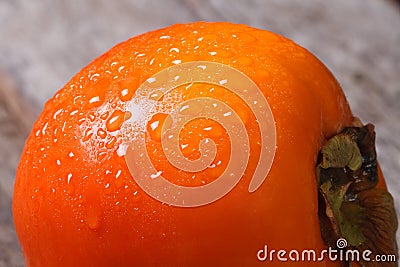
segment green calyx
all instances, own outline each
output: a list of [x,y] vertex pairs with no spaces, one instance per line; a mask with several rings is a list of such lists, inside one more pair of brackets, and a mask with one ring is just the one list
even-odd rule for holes
[[[341,236],[347,240],[349,244],[353,246],[357,246],[363,243],[366,239],[357,223],[358,220],[352,218],[364,218],[363,213],[366,212],[364,208],[358,205],[352,205],[351,210],[343,210],[347,203],[344,201],[346,193],[350,184],[350,183],[344,186],[334,189],[330,181],[328,181],[320,186],[320,189],[326,198],[326,200],[329,205],[327,205],[327,212],[335,221],[340,231]],[[345,216],[350,215],[352,216]]]
[[[329,139],[322,149],[319,162],[316,169],[319,189],[318,210],[322,237],[328,246],[335,247],[338,238],[345,238],[348,243],[347,249],[356,249],[361,252],[367,249],[371,250],[374,254],[392,254],[398,256],[396,239],[397,219],[394,208],[393,198],[386,190],[376,188],[378,181],[378,167],[376,159],[374,126],[370,124],[363,127],[352,127],[346,128],[339,134]],[[372,262],[359,261],[364,266],[379,266]],[[398,266],[395,262],[384,266]]]
[[347,167],[351,170],[354,171],[360,168],[362,164],[362,158],[361,153],[356,143],[349,135],[343,134],[335,136],[329,140],[327,144],[323,147],[322,152],[322,161],[319,165],[320,167],[325,169],[330,168],[342,168]]

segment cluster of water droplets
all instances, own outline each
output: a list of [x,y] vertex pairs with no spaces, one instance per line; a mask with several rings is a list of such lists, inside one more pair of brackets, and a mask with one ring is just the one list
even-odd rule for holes
[[[249,187],[250,192],[255,191],[262,183],[271,167],[275,149],[275,124],[268,103],[260,90],[247,76],[233,68],[219,63],[198,61],[180,64],[163,70],[150,78],[140,86],[127,107],[130,117],[126,119],[123,127],[125,150],[125,158],[129,169],[136,181],[143,190],[153,197],[164,203],[172,205],[186,207],[204,205],[216,200],[230,191],[238,182],[246,169],[250,152],[249,141],[245,126],[240,117],[233,108],[221,101],[208,97],[198,97],[180,102],[171,101],[178,104],[170,106],[168,110],[163,110],[167,115],[162,123],[154,119],[148,129],[147,125],[151,118],[160,112],[158,102],[172,90],[180,86],[199,82],[212,84],[224,87],[238,95],[251,109],[254,113],[259,124],[262,140],[260,162],[264,168],[257,168]],[[196,118],[208,118],[214,120],[224,127],[231,140],[231,156],[227,167],[220,177],[212,182],[198,187],[189,187],[179,186],[170,182],[163,177],[162,171],[156,169],[146,150],[146,130],[161,132],[156,135],[161,140],[163,151],[170,164],[182,171],[196,173],[212,166],[217,151],[214,141],[209,138],[201,139],[199,148],[201,156],[196,160],[189,160],[183,155],[179,141],[179,134],[186,124]],[[211,131],[213,127],[206,127],[202,131]]]
[[[165,69],[151,77],[137,89],[134,78],[125,78],[126,67],[112,61],[110,68],[117,68],[117,74],[107,80],[98,73],[89,73],[89,80],[95,84],[94,89],[85,95],[75,95],[73,101],[77,107],[84,106],[91,111],[86,114],[79,108],[60,108],[53,113],[53,119],[58,120],[66,116],[76,118],[78,122],[77,136],[93,162],[102,162],[114,149],[119,157],[124,156],[132,176],[144,191],[159,201],[172,205],[185,207],[198,206],[210,203],[226,194],[238,183],[247,166],[250,150],[248,137],[243,121],[243,116],[221,101],[205,97],[183,100],[180,94],[174,94],[174,89],[181,85],[186,85],[188,89],[194,82],[205,82],[231,90],[247,103],[260,123],[260,130],[262,138],[260,164],[263,169],[257,168],[248,191],[254,191],[260,186],[269,171],[275,151],[275,127],[273,118],[267,102],[260,91],[250,79],[238,71],[226,65],[202,61],[183,63],[176,55],[183,51],[178,47],[169,47],[168,52],[174,58],[171,62],[175,67]],[[174,185],[165,179],[162,171],[155,168],[147,154],[145,138],[147,132],[152,139],[162,142],[163,152],[171,164],[180,170],[191,173],[199,172],[207,168],[215,168],[221,165],[221,161],[214,162],[217,147],[211,137],[201,140],[199,149],[201,156],[196,160],[189,160],[181,153],[189,144],[179,144],[179,132],[190,120],[201,117],[210,118],[224,127],[232,142],[231,159],[226,169],[221,176],[213,182],[200,187],[192,188]],[[121,178],[122,170],[106,170],[105,177],[100,184],[103,188],[105,195],[112,197],[117,210],[120,203],[116,196],[119,189],[128,189],[128,185],[123,183]],[[74,202],[80,210],[84,201],[83,195],[74,195],[74,179],[85,179],[78,172],[70,170],[58,180],[66,184],[65,193],[74,198]],[[88,206],[80,223],[86,223],[92,230],[99,227],[102,210],[94,204]],[[66,159],[57,159],[55,164],[63,168],[67,163],[72,167],[77,153],[69,150]],[[61,129],[55,129],[53,141],[56,144],[70,127],[66,119]],[[212,46],[207,52],[211,57],[229,58],[232,53],[228,50],[213,51]],[[48,122],[35,133],[37,137],[49,135]],[[237,56],[234,60],[242,65],[254,64],[250,58]],[[193,47],[195,52],[207,38],[200,36],[197,40],[199,44]],[[151,66],[156,64],[161,65],[154,56],[145,63]],[[112,92],[116,87],[119,95],[106,99],[107,92]],[[135,52],[136,61],[146,57],[145,53]],[[160,120],[154,120],[156,114],[168,114]],[[159,40],[169,41],[170,35],[162,35]],[[203,131],[212,133],[214,129],[208,126]],[[133,196],[137,197],[138,191],[134,190]],[[116,182],[107,182],[108,177]],[[42,147],[43,154],[48,147]],[[182,38],[182,46],[187,41]],[[32,197],[40,194],[36,192]]]

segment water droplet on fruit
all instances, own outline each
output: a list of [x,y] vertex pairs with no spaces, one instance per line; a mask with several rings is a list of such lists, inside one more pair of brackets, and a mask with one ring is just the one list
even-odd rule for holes
[[106,120],[108,118],[109,114],[109,112],[107,111],[105,112],[100,115],[100,119],[102,120]]
[[100,74],[99,73],[96,73],[92,74],[89,78],[90,80],[94,80],[96,78],[100,76]]
[[150,178],[154,179],[158,177],[162,174],[162,171],[157,171],[159,172],[150,175]]
[[100,97],[99,96],[95,96],[93,97],[89,100],[90,105],[91,104],[97,104],[95,103],[100,102]]
[[101,196],[100,198],[101,191],[99,187],[98,189],[99,184],[90,184],[86,189],[86,194],[84,197],[84,202],[83,206],[85,207],[84,220],[89,228],[89,229],[94,230],[98,229],[100,227],[100,223],[102,214],[101,203]]
[[175,47],[172,48],[168,51],[170,52],[174,52],[179,53],[179,49]]
[[159,126],[159,121],[155,121],[151,123],[150,126],[153,131]]
[[220,80],[219,83],[221,85],[226,84],[227,83],[227,79],[222,79],[224,80]]
[[98,145],[99,148],[103,148],[105,144],[103,143],[105,142],[99,142]]
[[133,112],[127,111],[126,111],[124,119],[124,121],[127,121],[131,119],[133,114],[131,113]]
[[67,177],[67,183],[69,184],[72,177],[72,175],[70,172]]
[[91,230],[95,230],[99,227],[100,221],[98,216],[92,211],[90,212],[88,212],[86,219],[86,223]]
[[188,144],[181,144],[181,150],[184,150],[187,146],[188,148]]
[[97,135],[101,138],[103,139],[107,137],[107,135],[106,131],[101,128],[99,128],[97,132]]
[[45,135],[46,130],[48,126],[48,122],[46,122],[46,123],[42,129],[42,135]]
[[105,100],[106,94],[109,90],[110,86],[110,82],[108,78],[104,78],[94,81],[94,86],[93,84],[92,90],[88,91],[87,96],[89,107],[96,107],[102,105]]
[[76,109],[77,110],[72,111],[70,114],[70,116],[72,116],[78,113],[80,111]]
[[89,129],[86,129],[83,137],[82,140],[84,142],[88,141],[91,137],[92,137],[93,133],[91,128],[87,128]]
[[[213,124],[214,127],[207,127],[203,129],[203,130],[207,131],[207,135],[212,139],[216,139],[222,137],[224,132],[224,128],[221,125],[217,124]],[[208,129],[210,130],[207,130]]]
[[118,200],[115,204],[115,209],[116,211],[120,211],[121,209],[120,204],[119,206],[120,202]]
[[82,125],[84,121],[85,123],[86,119],[87,118],[82,118],[78,120],[78,125]]
[[114,136],[112,136],[108,142],[106,144],[106,148],[111,149],[113,148],[117,140],[118,139]]
[[155,141],[159,141],[161,140],[162,128],[164,122],[167,116],[167,114],[162,113],[158,113],[154,115],[153,116],[149,121],[147,129],[150,135],[151,139],[152,139]]
[[180,108],[179,113],[182,115],[196,115],[198,114],[202,111],[204,107],[202,105],[196,104],[191,104],[189,105],[182,105]]
[[155,100],[156,101],[160,99],[163,95],[164,94],[162,90],[157,90],[152,92],[151,92],[149,96],[150,101],[151,100]]
[[54,113],[53,118],[54,119],[56,120],[57,116],[64,110],[62,108],[58,110]]
[[112,132],[120,129],[121,126],[124,121],[124,117],[125,113],[123,111],[119,110],[115,110],[110,117],[106,122],[106,126],[108,131]]
[[98,161],[101,161],[106,157],[107,153],[108,152],[100,152],[98,155]]
[[137,86],[136,81],[133,79],[125,79],[120,81],[119,80],[118,85],[117,85],[120,90],[119,93],[119,98],[123,101],[127,101],[131,100],[134,94],[135,90]]
[[122,97],[125,97],[127,94],[128,96],[129,90],[128,88],[124,88],[126,89],[122,89],[120,93]]
[[110,186],[110,183],[106,183],[105,187],[104,185],[104,190],[105,194],[106,194],[108,195],[112,193],[112,190]]
[[90,115],[88,115],[91,122],[93,122],[94,121],[96,117],[93,113],[92,111],[91,113],[88,114]]

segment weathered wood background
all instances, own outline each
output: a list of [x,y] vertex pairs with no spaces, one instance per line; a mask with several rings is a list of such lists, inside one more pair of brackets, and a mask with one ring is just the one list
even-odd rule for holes
[[0,267],[10,267],[23,266],[23,260],[13,226],[11,210],[11,200],[16,166],[26,137],[32,124],[46,101],[82,67],[117,43],[140,33],[177,23],[202,20],[213,21],[232,21],[270,30],[287,36],[313,52],[331,69],[341,83],[355,113],[365,122],[371,122],[376,125],[379,159],[391,190],[395,197],[398,210],[400,209],[400,7],[395,1],[383,0],[337,0],[333,1],[317,0],[258,0],[240,1],[218,0],[132,0],[112,1],[102,0],[72,1],[54,0],[31,1],[27,0],[0,0],[0,176]]

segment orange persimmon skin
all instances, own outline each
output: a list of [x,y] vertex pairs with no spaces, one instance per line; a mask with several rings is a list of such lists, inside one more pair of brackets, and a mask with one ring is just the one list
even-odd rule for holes
[[[31,267],[96,266],[278,266],[286,264],[274,258],[273,262],[261,262],[257,260],[257,251],[268,245],[269,249],[301,250],[314,248],[317,252],[326,248],[320,234],[315,169],[318,153],[326,139],[338,133],[346,126],[352,126],[353,117],[342,90],[333,76],[314,56],[291,41],[273,33],[236,24],[200,22],[173,26],[132,38],[116,46],[83,69],[52,98],[47,102],[26,143],[17,172],[13,205],[15,225],[27,264]],[[252,193],[247,190],[252,174],[258,162],[259,150],[257,143],[260,139],[254,116],[250,113],[240,116],[247,119],[246,127],[250,137],[250,161],[245,174],[235,188],[221,199],[202,207],[182,208],[165,205],[146,194],[135,182],[118,150],[122,141],[121,122],[109,119],[122,112],[140,84],[159,71],[173,65],[175,60],[186,62],[199,60],[219,62],[234,67],[252,79],[262,91],[270,106],[276,123],[277,145],[273,164],[267,178],[259,189]],[[201,174],[192,181],[174,172],[160,153],[161,143],[156,137],[147,139],[150,157],[169,174],[168,180],[192,186],[199,185],[202,179],[211,179],[212,173]],[[183,129],[181,138],[193,148],[185,156],[196,159],[199,138]],[[218,160],[229,161],[229,138],[223,132],[220,137]],[[225,98],[223,93],[210,96],[232,104],[240,111],[247,109],[239,99]],[[322,262],[307,262],[306,266],[341,266],[327,259]],[[186,98],[196,97],[195,91],[178,91]],[[197,129],[195,124],[216,122],[194,121],[193,129]],[[304,266],[304,262],[292,262],[293,266]],[[121,94],[123,88],[130,89]]]

